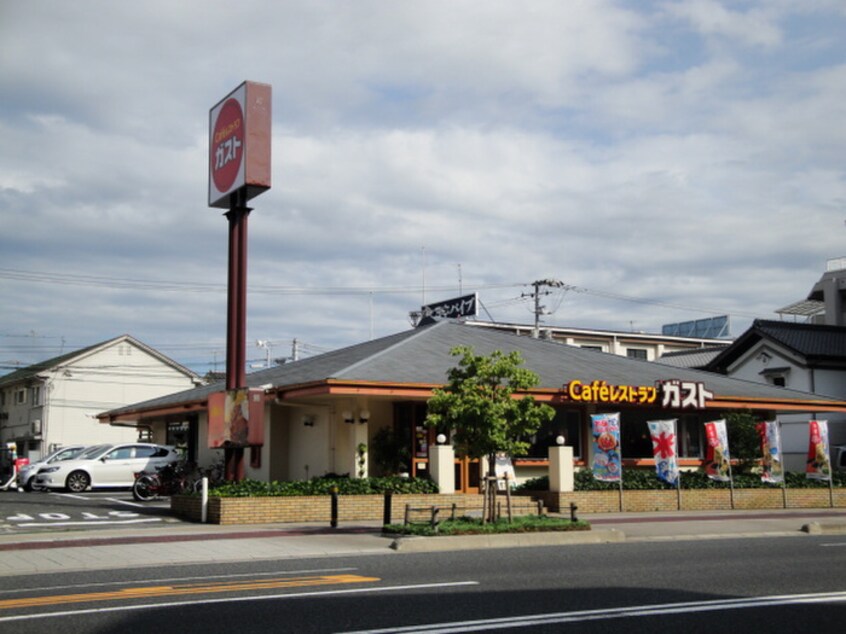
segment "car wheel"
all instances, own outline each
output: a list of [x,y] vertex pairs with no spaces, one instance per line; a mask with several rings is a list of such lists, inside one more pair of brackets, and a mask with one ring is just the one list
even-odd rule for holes
[[90,478],[88,474],[82,471],[75,471],[68,475],[66,482],[66,486],[68,490],[75,493],[79,493],[84,491],[90,486]]
[[35,476],[33,476],[26,481],[22,487],[24,491],[29,492],[33,491],[34,489],[33,485],[34,477]]

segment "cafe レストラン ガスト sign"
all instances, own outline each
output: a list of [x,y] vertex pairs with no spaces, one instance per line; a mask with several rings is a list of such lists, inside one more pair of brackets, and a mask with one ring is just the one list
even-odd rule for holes
[[618,385],[610,384],[603,380],[595,380],[588,382],[573,380],[563,385],[563,391],[569,400],[576,402],[616,405],[655,405],[663,408],[684,409],[704,409],[705,403],[713,398],[713,393],[707,390],[702,382],[671,380],[657,381],[653,386],[635,385]]

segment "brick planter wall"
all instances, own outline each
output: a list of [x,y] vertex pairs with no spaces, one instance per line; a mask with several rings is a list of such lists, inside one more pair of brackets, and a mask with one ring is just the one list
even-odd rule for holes
[[[730,489],[702,489],[686,490],[682,489],[679,496],[675,490],[623,490],[621,503],[620,491],[582,491],[558,493],[552,492],[532,492],[532,496],[542,500],[546,508],[552,512],[568,513],[571,502],[576,504],[580,513],[645,512],[683,510],[732,510],[732,498]],[[734,510],[809,508],[826,508],[833,507],[846,507],[846,489],[833,489],[831,499],[828,489],[788,489],[784,492],[780,489],[734,489]]]
[[[215,524],[251,524],[305,522],[329,522],[331,518],[331,496],[229,498],[209,497],[207,522]],[[681,510],[732,510],[731,494],[729,489],[681,490],[680,499],[673,490],[646,490],[622,491],[622,512],[678,511],[680,502]],[[536,512],[535,499],[541,500],[547,511],[568,514],[571,502],[577,505],[579,513],[612,513],[621,511],[620,491],[582,491],[559,493],[539,491],[512,497],[513,513],[520,515]],[[734,509],[830,508],[831,502],[829,489],[788,489],[783,493],[781,489],[734,489]],[[406,504],[416,507],[439,506],[442,518],[447,517],[455,503],[459,514],[469,511],[481,511],[482,495],[450,494],[392,495],[392,522],[402,522]],[[384,511],[384,497],[380,495],[340,495],[338,505],[338,519],[340,523],[352,521],[382,521]],[[197,496],[172,496],[171,508],[175,515],[191,521],[201,522],[201,501]],[[846,489],[833,489],[833,506],[841,508],[846,507]],[[498,497],[505,514],[505,495]]]
[[[214,524],[248,524],[302,522],[329,522],[331,518],[331,495],[318,496],[229,498],[210,497],[208,502],[207,521]],[[441,518],[448,517],[454,503],[458,514],[482,510],[482,496],[463,494],[448,495],[432,494],[394,494],[391,500],[391,521],[398,524],[403,521],[406,505],[416,508],[436,506],[440,508]],[[338,522],[383,520],[384,512],[384,495],[339,495],[338,500]],[[195,496],[172,496],[171,508],[175,515],[191,521],[201,522],[201,500]],[[515,514],[523,515],[537,512],[537,504],[530,498],[522,496],[512,496],[512,509]],[[499,499],[502,506],[502,514],[506,512],[506,500],[503,494]]]

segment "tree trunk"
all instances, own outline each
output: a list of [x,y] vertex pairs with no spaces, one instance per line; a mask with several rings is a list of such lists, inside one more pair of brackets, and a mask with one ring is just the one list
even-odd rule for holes
[[497,520],[497,509],[496,502],[497,492],[496,467],[496,454],[490,454],[488,457],[488,472],[485,483],[486,485],[485,494],[487,497],[487,517],[483,520],[493,522]]

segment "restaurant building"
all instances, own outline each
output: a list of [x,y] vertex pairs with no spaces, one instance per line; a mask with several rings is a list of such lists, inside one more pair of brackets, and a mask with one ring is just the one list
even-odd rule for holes
[[[447,373],[459,360],[450,352],[458,346],[470,346],[476,354],[519,351],[525,367],[539,375],[540,385],[529,393],[556,409],[556,417],[531,437],[529,454],[513,459],[517,480],[547,474],[549,449],[561,435],[572,450],[576,467],[590,462],[590,415],[613,412],[621,413],[621,445],[624,467],[653,465],[647,420],[677,418],[681,467],[699,467],[704,457],[703,424],[735,411],[747,411],[764,421],[786,413],[812,415],[815,411],[846,412],[846,401],[686,368],[675,367],[567,345],[560,342],[471,326],[455,321],[439,322],[247,375],[251,432],[246,457],[246,477],[268,481],[298,480],[329,474],[382,475],[386,437],[392,439],[397,461],[413,476],[427,476],[436,432],[424,425],[427,401],[434,389],[447,383]],[[190,458],[207,465],[220,457],[229,436],[221,436],[220,413],[225,384],[217,383],[115,409],[98,415],[102,424],[133,424],[148,431],[155,442],[169,442],[174,433],[188,430]],[[479,488],[479,465],[461,457],[455,457],[455,490],[473,493]]]

